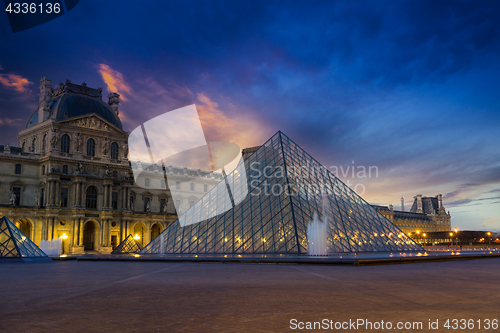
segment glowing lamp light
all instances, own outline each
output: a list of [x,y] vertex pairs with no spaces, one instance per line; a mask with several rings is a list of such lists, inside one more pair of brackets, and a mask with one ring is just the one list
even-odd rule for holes
[[64,234],[60,237],[63,239],[67,239],[69,237],[65,234],[67,233],[62,233]]
[[454,233],[450,232],[450,236],[453,236],[453,234]]
[[418,230],[415,232],[418,234],[421,232]]
[[139,240],[140,238],[140,237],[137,233],[134,237],[135,240]]
[[458,232],[458,228],[456,228],[454,230],[456,234]]
[[225,238],[225,242],[229,241],[227,240],[229,239]]
[[424,233],[423,236],[426,237],[426,233]]
[[488,232],[487,235],[490,236],[491,234],[491,232]]
[[26,238],[25,236],[22,236],[22,237],[23,242]]

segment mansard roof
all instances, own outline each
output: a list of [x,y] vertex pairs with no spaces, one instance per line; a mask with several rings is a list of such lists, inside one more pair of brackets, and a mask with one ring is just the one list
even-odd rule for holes
[[[122,130],[122,124],[120,119],[117,114],[107,104],[102,101],[101,88],[96,89],[87,87],[85,84],[81,85],[74,84],[67,80],[65,85],[61,84],[56,88],[52,90],[52,97],[49,103],[50,110],[50,114],[49,118],[57,120],[65,120],[85,115],[89,115],[94,113],[98,115],[121,130]],[[39,109],[37,108],[28,121],[26,127],[28,128],[38,124],[38,113]]]
[[[435,197],[422,197],[422,209],[425,214],[434,214],[438,212],[438,199]],[[417,200],[416,198],[410,210],[410,212],[415,213],[417,212]]]

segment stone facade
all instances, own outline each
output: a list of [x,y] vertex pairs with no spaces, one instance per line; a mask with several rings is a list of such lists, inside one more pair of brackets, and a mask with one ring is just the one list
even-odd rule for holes
[[383,206],[371,205],[405,233],[415,238],[424,237],[423,235],[430,232],[451,231],[451,214],[446,212],[442,203],[442,195],[439,194],[434,197],[423,197],[420,193],[414,197],[414,201],[410,211],[400,211],[394,210],[392,205],[388,206]]
[[[26,128],[19,133],[19,148],[0,144],[0,216],[6,216],[12,221],[32,240],[39,246],[41,240],[50,240],[64,236],[64,253],[83,253],[86,249],[108,253],[130,234],[135,235],[143,246],[178,218],[173,200],[185,211],[221,180],[216,173],[200,178],[200,171],[168,166],[163,170],[153,170],[143,173],[141,180],[144,184],[134,183],[128,156],[128,133],[123,131],[119,115],[119,94],[110,93],[108,104],[102,101],[101,88],[96,89],[74,84],[69,81],[53,89],[49,79],[43,77],[40,81],[40,105],[29,120]],[[177,184],[176,196],[172,198],[166,177]]]

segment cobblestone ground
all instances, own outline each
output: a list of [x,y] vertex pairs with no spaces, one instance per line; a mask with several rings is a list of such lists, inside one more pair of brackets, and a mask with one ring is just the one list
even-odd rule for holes
[[[481,332],[489,319],[500,319],[500,259],[479,260],[356,267],[352,266],[233,264],[137,262],[87,262],[67,261],[44,264],[0,264],[0,332],[283,332],[292,331],[290,321],[294,319],[298,322],[319,322],[325,319],[334,323],[361,320],[372,322],[373,330],[364,325],[347,331],[354,332],[378,332],[382,331],[403,332]],[[448,329],[443,327],[447,319],[473,319],[474,328]],[[397,322],[422,322],[422,329],[396,329]],[[375,329],[382,320],[393,325],[393,330]],[[428,329],[429,321],[439,320],[439,330]]]

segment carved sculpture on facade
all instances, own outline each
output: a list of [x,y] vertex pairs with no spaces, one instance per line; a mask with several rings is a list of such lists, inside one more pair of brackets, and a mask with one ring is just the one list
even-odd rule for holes
[[46,78],[42,76],[40,80],[40,93],[39,102],[40,112],[47,111],[51,110],[50,109],[50,102],[52,98],[52,93],[51,80]]
[[109,166],[110,165],[106,165],[105,175],[106,174],[108,176],[112,176],[112,171]]
[[167,214],[165,213],[167,213],[167,208],[168,204],[167,206],[168,201],[168,197],[165,201],[163,208],[163,213]]
[[51,134],[50,142],[52,150],[56,150],[57,148],[57,144],[59,140],[57,133],[57,129],[55,128],[53,128]]
[[12,192],[11,194],[10,201],[10,205],[15,205],[16,197],[15,193]]
[[128,144],[129,143],[125,142],[122,144],[123,156],[124,154],[124,159],[128,159],[129,149]]
[[108,155],[109,147],[109,141],[108,137],[105,137],[102,143],[101,151],[103,156],[107,156]]
[[76,167],[75,174],[78,175],[76,174],[81,174],[85,173],[85,171],[84,167],[82,163],[78,163]]
[[75,144],[75,150],[76,152],[80,152],[81,151],[82,143],[82,135],[80,133],[76,133]]
[[147,212],[151,212],[150,207],[150,201],[148,201],[146,205],[146,210]]
[[36,194],[34,199],[35,207],[39,207],[39,198],[38,194]]

